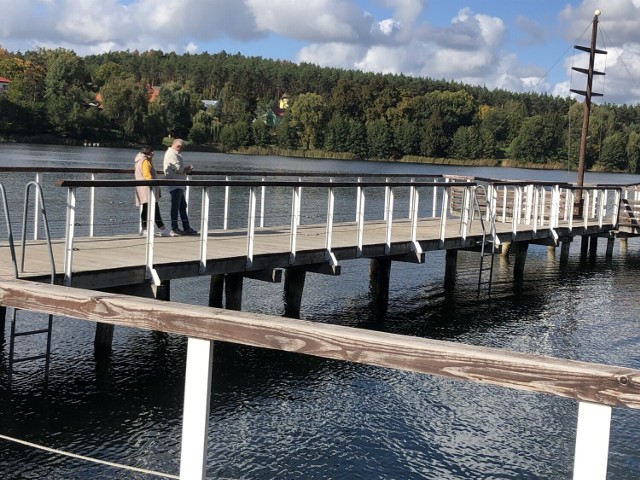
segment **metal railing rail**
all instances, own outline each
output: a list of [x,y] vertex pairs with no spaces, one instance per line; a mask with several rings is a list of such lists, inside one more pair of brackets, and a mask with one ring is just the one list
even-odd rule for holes
[[8,243],[9,250],[15,278],[18,280],[19,276],[17,259],[16,255],[11,223],[6,191],[4,185],[0,182],[0,195],[4,212],[5,221],[6,229],[6,235]]
[[36,206],[35,210],[39,212],[42,216],[45,232],[45,236],[47,244],[51,270],[51,283],[53,283],[56,275],[56,270],[47,215],[41,184],[37,181],[27,182],[25,189],[25,196],[22,223],[22,230],[21,245],[22,247],[20,265],[20,272],[24,272],[24,266],[26,250],[26,242],[27,224],[29,200],[29,192],[33,187],[36,192],[35,200]]
[[[401,182],[375,181],[324,181],[303,181],[299,178],[298,181],[283,181],[263,180],[246,181],[234,180],[192,180],[188,182],[192,188],[202,189],[202,196],[200,245],[200,272],[206,271],[210,198],[208,192],[211,187],[244,188],[249,189],[249,198],[246,229],[247,233],[247,247],[246,251],[247,267],[250,268],[253,261],[255,230],[256,224],[264,225],[264,218],[257,219],[257,188],[263,192],[269,187],[287,187],[292,189],[289,248],[290,264],[294,264],[296,260],[298,233],[301,220],[302,192],[305,187],[327,188],[327,210],[325,216],[325,244],[327,261],[334,266],[338,264],[332,252],[332,237],[334,217],[334,191],[339,188],[354,189],[358,192],[356,210],[358,252],[362,252],[364,232],[365,190],[369,188],[384,188],[386,200],[383,213],[385,225],[385,252],[389,254],[394,222],[394,189],[403,188],[410,190],[408,218],[412,226],[409,240],[417,252],[421,251],[417,241],[417,232],[419,193],[420,188],[440,188],[443,193],[440,215],[442,241],[444,241],[448,202],[447,190],[454,187],[474,188],[475,184],[471,182],[456,183],[450,182],[419,182],[414,180]],[[154,239],[154,215],[156,198],[152,187],[172,185],[184,185],[185,180],[58,180],[56,185],[68,188],[67,213],[67,223],[65,240],[64,285],[71,285],[73,254],[74,227],[76,223],[77,188],[126,187],[132,188],[138,185],[147,185],[151,192],[150,199],[146,255],[147,278],[155,283],[161,282],[154,272],[153,261]],[[461,217],[468,218],[471,206],[469,203]]]

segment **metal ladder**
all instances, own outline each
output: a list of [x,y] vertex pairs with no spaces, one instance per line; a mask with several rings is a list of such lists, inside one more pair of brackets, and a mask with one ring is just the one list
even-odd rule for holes
[[[53,315],[47,313],[45,327],[19,331],[17,326],[19,309],[13,308],[11,320],[8,374],[8,384],[11,389],[15,364],[45,359],[45,371],[44,375],[45,385],[48,381],[50,362]],[[37,182],[30,182],[26,185],[22,229],[22,248],[20,266],[20,272],[24,272],[24,265],[26,246],[26,225],[28,213],[30,187],[36,187],[38,194],[36,198],[44,224],[49,252],[51,267],[51,285],[55,280],[55,266],[43,194],[41,187]],[[46,344],[44,353],[21,357],[17,357],[16,350],[16,339],[23,337],[37,336],[45,336]],[[0,190],[5,213],[7,232],[15,277],[19,278],[18,268],[6,194],[4,187],[0,183]],[[32,316],[37,314],[30,312]]]
[[[498,240],[496,235],[494,214],[491,208],[491,204],[488,200],[486,189],[481,184],[475,187],[473,196],[474,206],[473,210],[477,213],[483,232],[480,248],[480,261],[477,292],[479,298],[484,290],[489,297],[491,294],[492,280],[493,274],[495,255]],[[489,232],[487,232],[484,219],[478,198],[478,189],[484,192],[485,202],[489,225]]]

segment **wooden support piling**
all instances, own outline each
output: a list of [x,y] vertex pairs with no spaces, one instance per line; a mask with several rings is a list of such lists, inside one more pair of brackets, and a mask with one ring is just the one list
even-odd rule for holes
[[628,249],[628,239],[625,237],[621,237],[623,238],[619,238],[620,245],[620,249],[621,253],[626,253]]
[[[133,296],[163,300],[170,300],[170,281],[164,281],[158,286],[146,283],[133,285],[125,285],[103,290],[113,293],[121,293]],[[96,325],[96,331],[94,341],[94,346],[95,352],[100,356],[111,354],[114,332],[114,325],[108,324],[98,322]]]
[[370,291],[372,295],[373,306],[375,313],[379,316],[384,316],[386,313],[388,305],[391,264],[391,260],[384,258],[373,258],[370,262]]
[[448,290],[453,288],[456,282],[457,268],[458,250],[446,250],[445,259],[445,267],[444,288]]
[[615,237],[611,236],[607,239],[606,255],[606,259],[610,259],[613,257],[613,253],[615,242]]
[[227,274],[225,277],[225,308],[231,310],[242,311],[242,300],[243,278],[242,274]]
[[1,344],[4,340],[4,334],[6,322],[6,307],[4,306],[0,306],[0,342]]
[[300,318],[301,303],[306,276],[306,271],[301,269],[290,268],[285,270],[284,293],[284,316],[290,318]]
[[563,266],[567,265],[568,263],[571,242],[567,240],[561,242],[561,248],[560,265]]
[[114,325],[110,324],[101,323],[97,323],[94,341],[94,350],[99,356],[103,355],[107,355],[107,356],[111,353],[113,340],[114,330]]
[[589,236],[585,235],[584,235],[582,236],[581,237],[581,251],[580,255],[581,259],[582,259],[586,258],[588,250],[589,244]]
[[209,300],[208,304],[210,307],[223,308],[224,282],[224,274],[212,274],[210,278]]
[[597,251],[598,242],[598,238],[596,235],[592,235],[590,239],[589,245],[589,258],[593,259],[596,257]]
[[526,260],[529,244],[528,242],[516,242],[513,244],[513,248],[515,251],[514,278],[514,279],[520,281],[524,279],[524,272]]

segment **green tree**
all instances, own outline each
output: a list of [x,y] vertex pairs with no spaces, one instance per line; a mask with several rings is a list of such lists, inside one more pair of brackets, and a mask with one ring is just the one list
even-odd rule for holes
[[220,134],[220,139],[223,149],[228,150],[234,150],[239,148],[248,146],[251,142],[251,130],[248,124],[242,121],[234,122],[236,123],[224,125]]
[[422,131],[420,147],[422,155],[429,157],[444,157],[447,153],[450,141],[445,131],[443,122],[440,114],[437,110],[428,120],[425,127]]
[[313,149],[319,147],[321,143],[322,132],[327,118],[328,111],[327,106],[322,96],[315,93],[306,93],[298,96],[290,108],[290,123],[292,128],[297,128],[298,130],[303,149]]
[[418,155],[420,152],[420,132],[418,124],[407,119],[403,119],[396,123],[393,129],[393,133],[396,145],[400,152],[404,155]]
[[85,86],[89,79],[82,60],[73,52],[58,48],[53,54],[53,58],[48,67],[45,79],[45,99],[50,123],[57,132],[63,135],[76,135],[82,127],[83,115],[89,100]]
[[202,144],[211,143],[213,137],[212,126],[215,119],[213,115],[207,111],[201,109],[193,118],[193,124],[189,133],[189,139],[195,143]]
[[282,148],[291,149],[297,149],[300,145],[297,130],[291,126],[290,117],[287,113],[282,120],[278,124],[275,130],[278,146]]
[[510,156],[517,160],[536,163],[545,163],[549,161],[558,161],[564,158],[562,135],[563,130],[559,124],[560,120],[551,115],[544,116],[540,115],[535,115],[524,120],[519,133],[511,144],[509,151]]
[[327,151],[338,152],[344,152],[348,150],[349,140],[349,121],[342,116],[336,114],[332,116],[327,125],[324,147]]
[[176,138],[187,137],[192,124],[191,115],[191,93],[179,83],[175,82],[169,82],[161,87],[160,92],[157,99],[165,110],[166,125],[170,135]]
[[348,122],[349,127],[348,132],[347,146],[346,151],[353,154],[358,159],[368,159],[367,129],[362,121],[354,119],[350,119]]
[[626,150],[629,166],[629,173],[637,173],[639,169],[640,165],[640,131],[632,129],[629,133],[628,137],[628,141]]
[[120,132],[123,138],[133,141],[137,141],[141,139],[147,113],[148,104],[146,92],[146,89],[132,78],[111,77],[105,84],[101,90],[103,100],[102,104],[104,114]]
[[388,159],[394,157],[394,145],[392,131],[388,123],[383,119],[380,119],[367,122],[367,139],[369,147],[369,154],[373,157],[383,159]]
[[600,157],[597,163],[603,166],[610,171],[631,171],[627,155],[628,141],[628,134],[622,130],[618,132],[615,132],[605,138],[603,142]]

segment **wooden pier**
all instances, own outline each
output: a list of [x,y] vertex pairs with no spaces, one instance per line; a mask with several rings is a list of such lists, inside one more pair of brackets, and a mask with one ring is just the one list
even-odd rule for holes
[[[115,324],[189,336],[180,479],[204,479],[213,340],[221,340],[425,373],[573,398],[580,403],[574,478],[605,478],[611,406],[640,408],[640,371],[480,348],[355,329],[239,312],[242,304],[242,279],[246,277],[278,282],[284,279],[286,316],[298,316],[306,271],[339,276],[342,260],[370,260],[372,289],[376,294],[376,308],[386,308],[392,261],[423,263],[430,252],[446,251],[445,286],[455,288],[457,251],[476,250],[480,258],[510,251],[515,253],[514,277],[524,276],[527,248],[531,243],[561,248],[561,262],[567,261],[571,241],[581,237],[581,253],[594,252],[598,238],[607,238],[607,256],[611,256],[615,239],[640,234],[635,223],[636,187],[604,185],[583,187],[545,182],[520,182],[467,178],[410,178],[404,177],[271,179],[262,173],[259,178],[231,179],[218,172],[214,178],[189,180],[190,195],[191,223],[199,226],[201,235],[163,238],[118,232],[107,235],[94,234],[94,208],[78,204],[78,190],[91,189],[91,200],[104,188],[133,190],[134,185],[165,186],[176,181],[86,180],[59,180],[55,185],[65,193],[65,238],[26,238],[26,214],[23,219],[23,236],[12,245],[0,239],[0,329],[3,333],[6,307],[79,318],[97,323],[96,346],[108,347]],[[169,285],[174,278],[209,276],[210,280],[209,307],[186,306],[158,300],[170,300]],[[247,224],[228,227],[229,189],[241,189]],[[288,214],[269,223],[269,196],[271,191],[279,193],[277,206]],[[214,215],[212,189],[225,190],[224,203]],[[312,191],[313,214],[305,209],[303,192]],[[574,211],[574,195],[578,190],[583,203],[579,217]],[[337,191],[348,192],[346,201],[336,202]],[[222,218],[222,226],[213,227],[211,217]],[[131,300],[130,294],[155,298]],[[283,190],[291,202],[282,206]],[[483,269],[479,268],[479,294]],[[156,199],[152,193],[150,215]],[[42,216],[46,209],[34,208]]]

